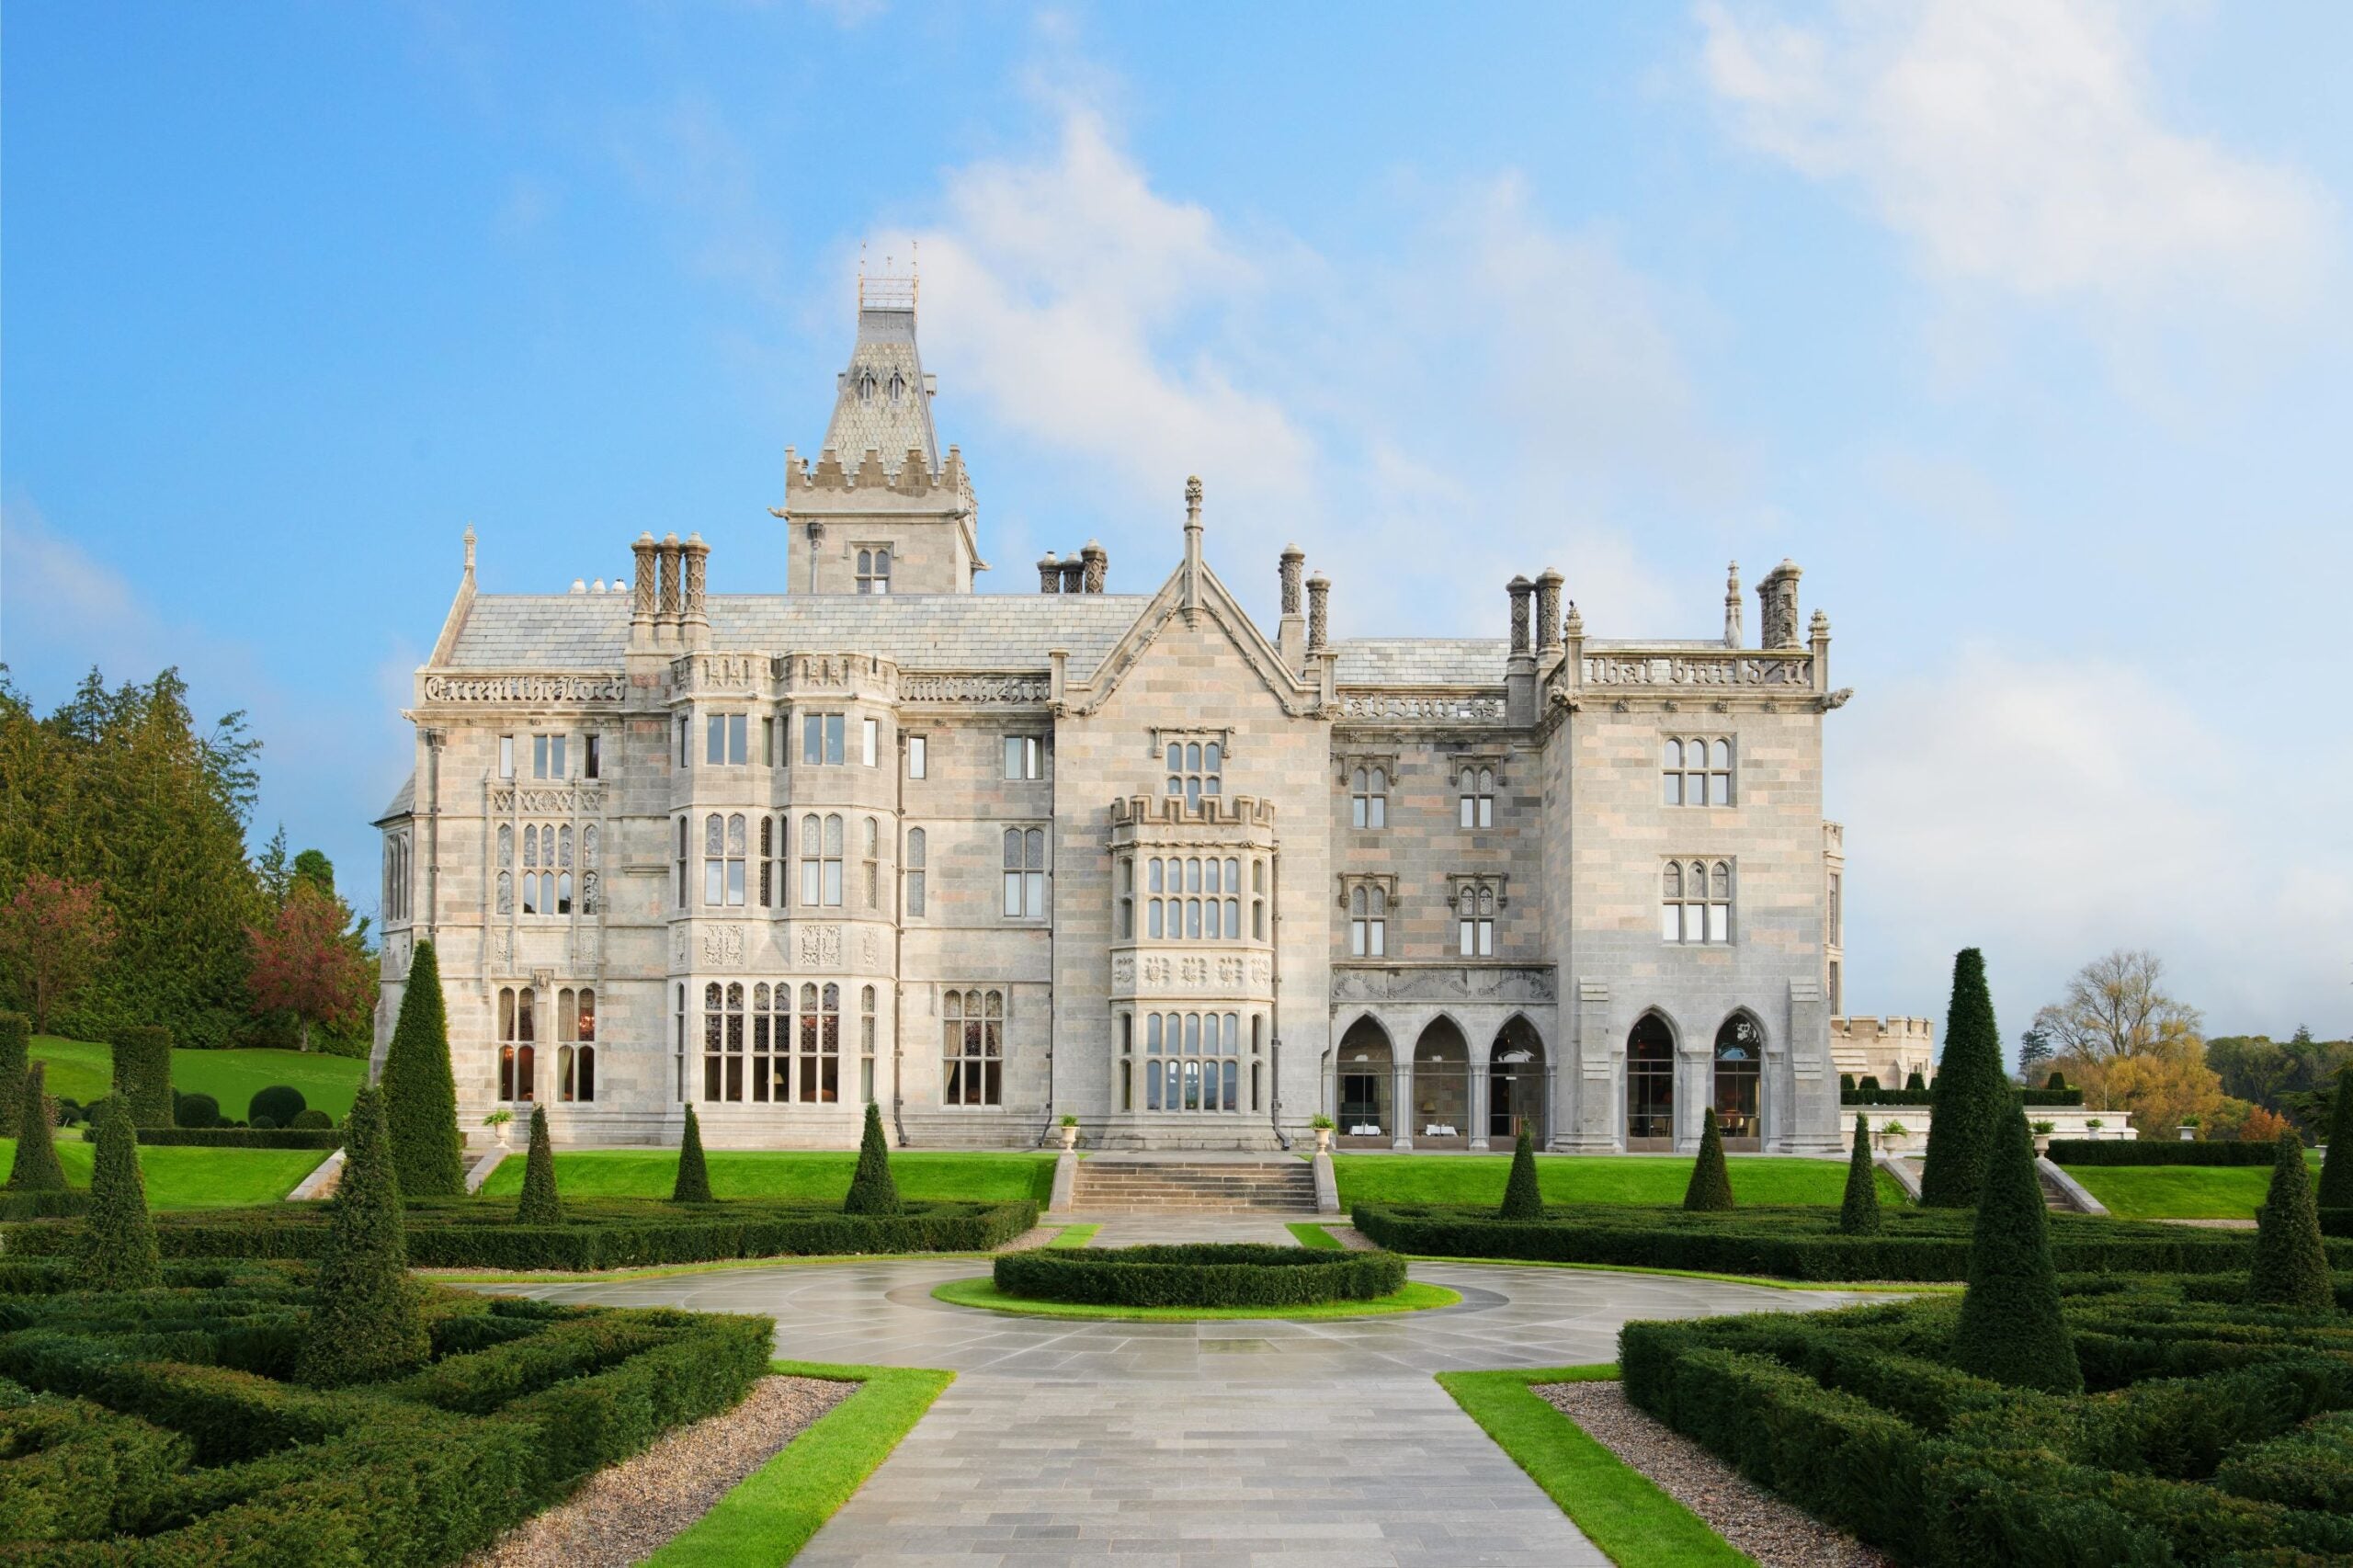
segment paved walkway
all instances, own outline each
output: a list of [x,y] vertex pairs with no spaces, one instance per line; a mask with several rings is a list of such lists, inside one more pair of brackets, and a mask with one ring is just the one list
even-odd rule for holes
[[[1029,1319],[949,1307],[929,1298],[932,1284],[984,1271],[975,1260],[904,1259],[742,1269],[668,1278],[535,1287],[526,1293],[561,1301],[772,1313],[779,1354],[806,1360],[942,1367],[961,1376],[904,1443],[795,1561],[804,1568],[1117,1564],[1123,1568],[1365,1568],[1479,1564],[1574,1567],[1608,1562],[1431,1379],[1438,1369],[1578,1364],[1614,1359],[1617,1328],[1628,1319],[1845,1305],[1852,1298],[1665,1278],[1489,1265],[1414,1265],[1413,1276],[1462,1291],[1458,1308],[1350,1322],[1112,1323]],[[1097,1242],[1221,1235],[1260,1240],[1253,1217],[1232,1221],[1110,1220]]]

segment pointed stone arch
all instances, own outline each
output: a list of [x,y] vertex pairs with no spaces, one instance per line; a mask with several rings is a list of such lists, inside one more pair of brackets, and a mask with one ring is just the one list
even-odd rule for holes
[[1755,1151],[1762,1148],[1762,1085],[1767,1037],[1762,1020],[1749,1007],[1736,1006],[1726,1015],[1714,1032],[1711,1056],[1711,1098],[1726,1148],[1736,1151]]
[[1491,1147],[1513,1144],[1524,1126],[1539,1148],[1550,1141],[1552,1061],[1540,1027],[1524,1012],[1516,1010],[1501,1024],[1488,1046],[1483,1104],[1476,1108],[1483,1119],[1482,1132]]
[[1359,1013],[1340,1034],[1334,1053],[1334,1112],[1337,1141],[1345,1146],[1371,1147],[1386,1145],[1395,1136],[1397,1061],[1392,1030],[1377,1014],[1369,1009]]
[[1681,1036],[1670,1014],[1654,1005],[1641,1010],[1629,1030],[1626,1044],[1624,1137],[1628,1150],[1662,1151],[1675,1147],[1674,1118],[1677,1050]]

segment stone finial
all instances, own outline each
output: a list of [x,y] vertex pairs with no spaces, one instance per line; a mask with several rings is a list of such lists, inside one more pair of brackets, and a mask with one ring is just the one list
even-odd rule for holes
[[1515,575],[1506,586],[1510,601],[1510,651],[1513,655],[1527,655],[1530,650],[1529,620],[1530,604],[1533,584],[1523,575]]
[[1095,595],[1102,594],[1105,590],[1108,569],[1108,551],[1097,540],[1089,540],[1082,549],[1080,555],[1083,565],[1083,592]]
[[1055,594],[1060,592],[1061,574],[1061,564],[1055,553],[1050,550],[1039,560],[1040,589],[1040,594]]
[[1585,625],[1574,601],[1569,601],[1563,631],[1566,638],[1572,642],[1582,640],[1585,635]]
[[470,581],[475,576],[477,535],[472,525],[468,525],[463,533],[462,572],[465,579]]
[[1724,643],[1727,648],[1738,649],[1742,644],[1744,636],[1742,591],[1737,561],[1729,563],[1726,594],[1724,603]]
[[1548,567],[1536,579],[1536,600],[1537,613],[1536,643],[1540,654],[1556,652],[1561,646],[1560,616],[1561,596],[1564,579],[1558,570]]
[[1305,554],[1294,542],[1286,546],[1281,553],[1279,568],[1281,615],[1295,616],[1301,613],[1302,574]]
[[662,619],[674,619],[679,615],[681,603],[681,543],[675,532],[665,534],[659,546],[660,582],[657,613]]
[[1311,651],[1321,651],[1327,645],[1329,582],[1320,572],[1308,578],[1306,585],[1309,606],[1308,647]]
[[1757,589],[1760,601],[1762,645],[1768,649],[1790,649],[1801,646],[1799,614],[1799,583],[1802,572],[1793,561],[1786,559],[1762,580]]
[[1185,493],[1188,510],[1188,526],[1197,526],[1201,506],[1203,493],[1202,482],[1198,474],[1188,477]]
[[682,613],[685,619],[700,621],[705,619],[705,599],[707,563],[710,550],[698,532],[689,536],[680,548],[683,560],[684,573]]
[[1824,640],[1829,637],[1831,631],[1831,621],[1824,610],[1817,608],[1811,618],[1809,628],[1811,640]]
[[642,533],[632,545],[634,559],[634,593],[632,620],[650,621],[655,613],[657,602],[656,582],[658,544],[649,530]]

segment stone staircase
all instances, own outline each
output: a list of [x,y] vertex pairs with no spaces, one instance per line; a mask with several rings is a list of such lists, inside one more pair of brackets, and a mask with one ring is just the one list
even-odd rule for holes
[[1078,1162],[1070,1209],[1078,1214],[1119,1214],[1181,1212],[1232,1213],[1270,1210],[1311,1214],[1317,1209],[1313,1169],[1301,1159],[1191,1161],[1177,1159],[1147,1160],[1100,1155]]

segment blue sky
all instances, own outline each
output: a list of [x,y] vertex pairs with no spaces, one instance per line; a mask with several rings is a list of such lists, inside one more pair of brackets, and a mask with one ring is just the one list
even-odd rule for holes
[[267,746],[260,821],[333,854],[362,903],[374,896],[372,817],[407,765],[396,707],[449,603],[470,522],[491,591],[549,591],[622,570],[640,529],[703,533],[715,591],[779,591],[781,449],[817,444],[847,341],[858,256],[923,254],[925,347],[942,430],[974,469],[994,591],[1019,591],[1037,554],[1102,539],[1117,588],[1155,584],[1177,553],[1184,474],[1205,477],[1212,561],[1263,611],[1285,537],[1330,576],[1340,632],[1500,633],[1506,577],[1558,565],[1596,636],[1710,635],[1733,557],[1749,584],[1787,555],[1836,627],[1828,808],[1849,830],[1849,998],[1858,1010],[1940,1014],[1951,950],[1985,947],[2008,1035],[2084,960],[2120,944],[2154,948],[2216,1030],[2353,1032],[2353,891],[2344,604],[2353,586],[2347,237],[2353,134],[2340,88],[2353,8],[2042,0],[1594,6],[916,6],[836,0],[825,5],[14,5],[0,43],[0,656],[44,707],[95,662],[115,679],[180,665],[207,712],[244,706]]

